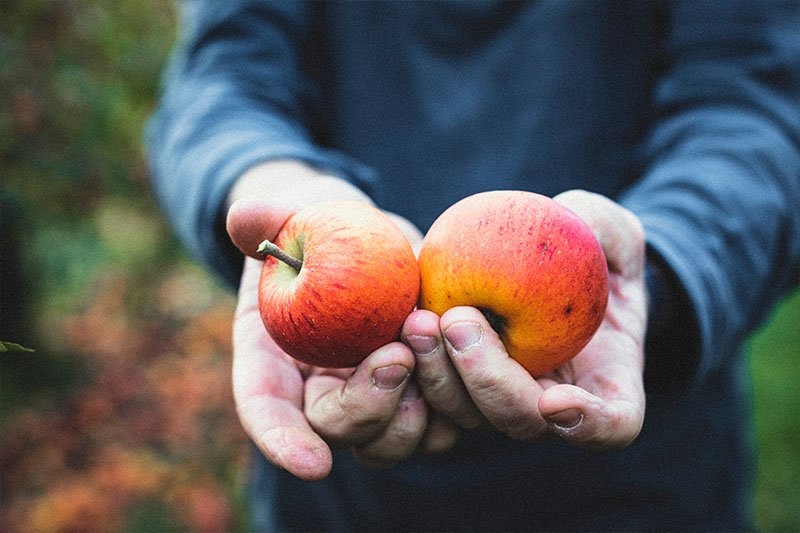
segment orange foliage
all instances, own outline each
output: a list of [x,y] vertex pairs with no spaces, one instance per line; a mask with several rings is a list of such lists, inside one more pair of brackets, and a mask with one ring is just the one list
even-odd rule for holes
[[[191,531],[228,531],[236,527],[236,488],[247,458],[248,444],[234,412],[230,387],[230,343],[233,297],[208,282],[199,270],[178,266],[154,287],[136,287],[123,271],[102,276],[84,308],[57,322],[51,335],[61,351],[86,358],[93,373],[84,385],[70,395],[63,405],[42,410],[24,409],[5,419],[0,427],[0,492],[2,499],[0,531],[104,532],[127,529],[133,511],[147,502],[160,501],[173,519]],[[183,301],[178,314],[165,301],[177,286],[195,289],[200,305],[187,307]],[[151,299],[158,304],[137,312],[135,303]]]

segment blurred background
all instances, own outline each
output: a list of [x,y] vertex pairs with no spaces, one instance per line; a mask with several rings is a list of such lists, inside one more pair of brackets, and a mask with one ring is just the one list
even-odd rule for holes
[[[170,232],[150,193],[142,146],[142,128],[156,100],[159,74],[176,33],[175,3],[161,0],[0,0],[0,333],[0,340],[20,343],[36,352],[0,352],[0,531],[245,531],[243,486],[247,469],[248,444],[234,414],[230,389],[230,323],[235,298],[186,256]],[[759,531],[800,531],[800,298],[799,292],[786,299],[769,322],[751,339],[750,365],[753,373],[758,460],[756,518]]]

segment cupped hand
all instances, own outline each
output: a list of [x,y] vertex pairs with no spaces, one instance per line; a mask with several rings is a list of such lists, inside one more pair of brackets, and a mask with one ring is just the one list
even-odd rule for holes
[[643,377],[647,297],[644,282],[644,237],[641,225],[635,216],[608,198],[583,191],[569,191],[554,198],[578,214],[593,230],[605,252],[609,267],[609,298],[604,320],[589,344],[569,362],[547,375],[534,379],[508,355],[500,339],[479,310],[469,307],[452,308],[439,317],[429,311],[417,310],[406,319],[402,337],[416,355],[415,377],[422,393],[434,412],[449,422],[448,442],[453,442],[455,429],[489,426],[517,439],[532,440],[554,433],[576,446],[600,449],[624,447],[635,439],[642,427],[645,409]]
[[[232,240],[246,255],[239,291],[233,331],[233,394],[238,415],[247,434],[270,461],[300,478],[310,480],[325,478],[332,466],[332,446],[352,447],[361,461],[372,466],[387,466],[415,451],[427,425],[427,407],[411,377],[415,364],[414,355],[404,343],[394,342],[374,351],[357,368],[333,370],[313,367],[297,362],[276,345],[264,329],[257,303],[258,282],[262,264],[254,251],[262,239],[273,239],[290,215],[304,204],[335,197],[367,200],[347,185],[330,178],[306,180],[301,192],[279,196],[267,192],[278,190],[274,179],[263,175],[246,177],[232,195],[227,221],[227,229]],[[417,246],[421,237],[415,228],[397,217],[397,221]],[[282,190],[286,190],[286,178],[281,176]]]

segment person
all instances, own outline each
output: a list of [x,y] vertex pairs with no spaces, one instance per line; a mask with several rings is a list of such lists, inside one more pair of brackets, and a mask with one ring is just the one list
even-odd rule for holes
[[[746,1],[526,2],[312,2],[195,0],[182,5],[180,36],[164,75],[163,94],[146,132],[155,192],[174,228],[192,254],[239,291],[233,331],[233,387],[238,416],[257,450],[251,487],[252,525],[259,530],[736,530],[752,528],[752,450],[743,342],[799,279],[800,246],[800,10],[791,2]],[[313,202],[340,198],[371,202],[392,215],[416,248],[435,217],[460,198],[492,188],[530,190],[553,196],[588,222],[606,251],[610,273],[610,302],[600,331],[575,359],[543,378],[532,379],[509,357],[479,309],[459,306],[439,316],[417,309],[406,319],[400,339],[375,351],[355,369],[331,370],[295,364],[267,336],[257,311],[258,242],[274,237],[292,212]]]

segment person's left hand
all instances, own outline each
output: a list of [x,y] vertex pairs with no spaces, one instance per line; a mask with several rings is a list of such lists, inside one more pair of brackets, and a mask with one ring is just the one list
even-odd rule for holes
[[458,428],[492,427],[515,439],[531,440],[540,439],[552,432],[576,446],[603,449],[623,447],[632,442],[641,430],[645,411],[643,376],[647,302],[644,280],[644,237],[642,227],[635,215],[605,197],[583,191],[569,191],[554,198],[575,212],[592,228],[604,251],[609,265],[609,301],[603,322],[589,344],[573,359],[549,374],[535,379],[507,354],[501,341],[478,308],[459,307],[448,310],[440,317],[428,311],[416,310],[405,321],[402,338],[416,354],[415,379],[428,404],[437,415],[437,424],[429,428],[425,443],[429,449],[446,449],[454,443]]
[[[256,251],[260,240],[274,238],[289,217],[304,206],[327,199],[351,199],[370,202],[358,189],[338,178],[321,174],[314,169],[292,161],[273,161],[255,167],[241,177],[231,192],[226,226],[232,241],[246,256],[243,268],[233,328],[233,348],[232,381],[235,406],[243,427],[254,443],[273,464],[304,480],[318,480],[327,476],[333,465],[332,447],[351,447],[362,463],[377,467],[389,466],[415,452],[427,425],[427,408],[411,378],[415,359],[408,347],[401,342],[392,342],[374,351],[355,368],[333,369],[314,367],[298,362],[283,351],[268,334],[261,319],[257,293],[263,263]],[[422,235],[411,223],[389,213],[414,246],[421,241]]]

